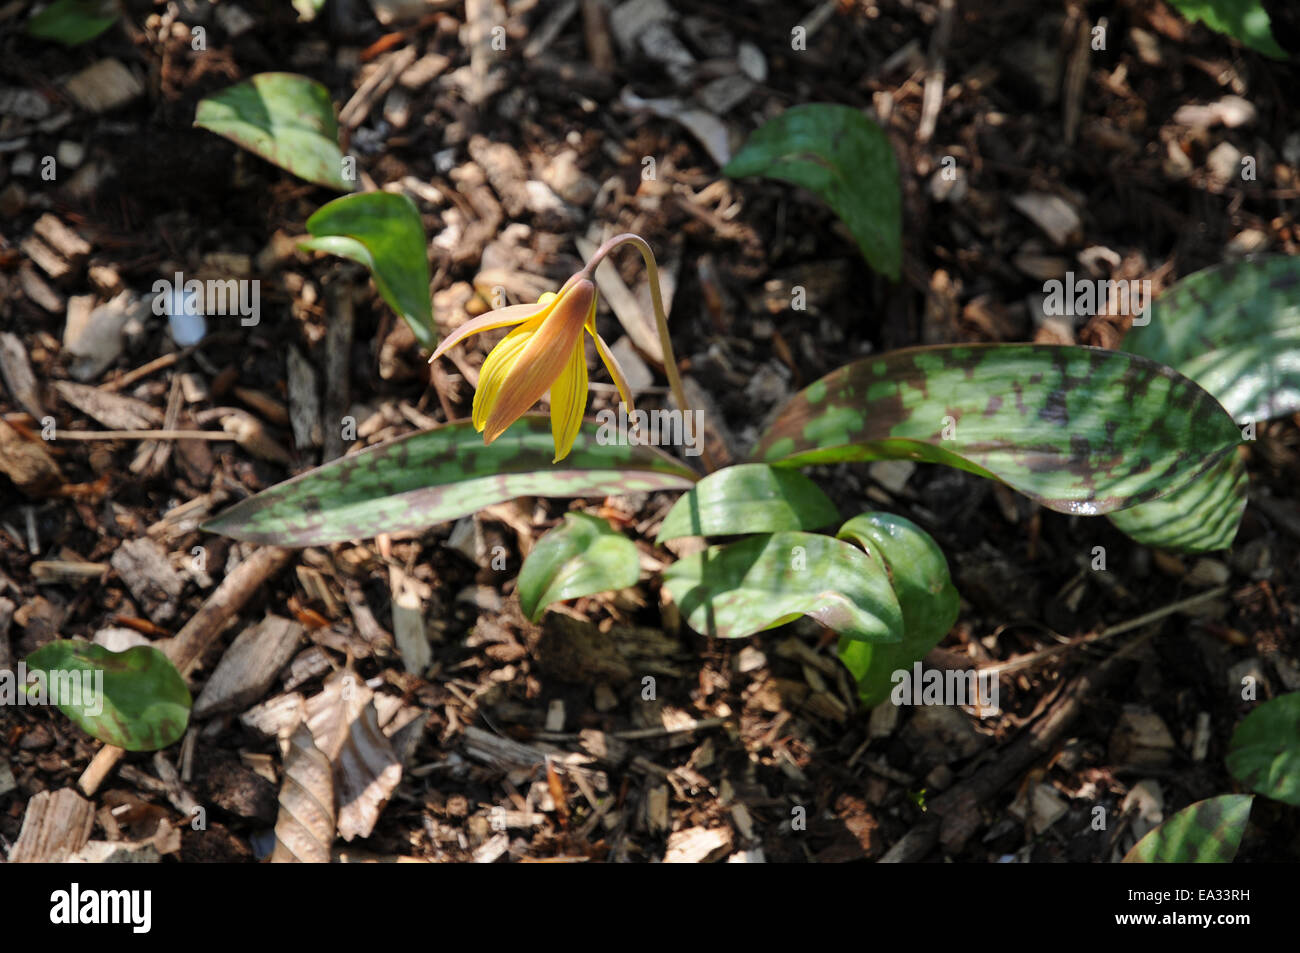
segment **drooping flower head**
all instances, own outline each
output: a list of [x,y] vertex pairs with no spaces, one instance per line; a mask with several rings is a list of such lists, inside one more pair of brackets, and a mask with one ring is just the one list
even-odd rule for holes
[[514,329],[493,348],[482,365],[473,404],[473,424],[490,444],[549,391],[555,463],[569,454],[581,424],[587,400],[588,376],[584,353],[584,330],[593,337],[598,352],[630,413],[633,405],[630,390],[620,365],[595,328],[597,296],[594,283],[584,271],[572,276],[557,293],[543,294],[536,305],[518,305],[499,308],[467,322],[440,343],[430,361],[472,334],[514,325]]

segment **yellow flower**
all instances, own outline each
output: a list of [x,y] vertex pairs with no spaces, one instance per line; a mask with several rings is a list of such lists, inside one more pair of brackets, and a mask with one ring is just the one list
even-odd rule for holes
[[430,361],[472,334],[513,325],[517,326],[491,350],[482,366],[473,405],[473,424],[490,444],[549,390],[555,463],[569,455],[582,421],[588,391],[588,376],[584,353],[583,329],[589,333],[622,398],[632,411],[632,398],[620,365],[595,328],[596,290],[592,281],[580,274],[570,278],[558,293],[543,294],[536,305],[515,305],[494,310],[462,325],[439,345]]

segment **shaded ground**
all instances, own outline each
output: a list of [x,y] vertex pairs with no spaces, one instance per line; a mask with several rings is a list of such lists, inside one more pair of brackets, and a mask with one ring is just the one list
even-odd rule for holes
[[[628,50],[609,26],[575,11],[543,45],[551,5],[445,4],[396,38],[358,4],[300,25],[284,4],[247,5],[256,26],[237,37],[208,20],[207,51],[195,52],[173,12],[133,7],[132,22],[71,53],[15,35],[26,13],[9,7],[0,46],[0,86],[35,90],[49,107],[42,118],[0,114],[0,160],[0,326],[22,342],[59,430],[103,429],[51,385],[71,379],[63,332],[76,295],[142,294],[174,272],[260,278],[263,320],[254,330],[218,323],[200,349],[146,374],[123,376],[174,350],[162,319],[145,313],[107,369],[85,382],[146,402],[180,429],[253,418],[285,455],[226,442],[178,441],[168,457],[138,460],[139,441],[54,443],[65,490],[29,499],[0,476],[0,595],[14,604],[0,631],[16,660],[48,640],[126,626],[157,640],[177,632],[244,552],[194,529],[196,518],[321,462],[322,449],[294,444],[285,354],[297,347],[357,421],[360,447],[468,412],[472,389],[453,365],[431,382],[413,338],[350,266],[292,250],[308,215],[331,196],[190,125],[199,98],[255,72],[287,68],[320,79],[342,105],[378,70],[402,77],[366,109],[344,143],[373,184],[413,195],[431,238],[436,316],[446,330],[484,309],[495,285],[527,301],[580,266],[574,236],[634,229],[652,242],[677,278],[671,316],[678,356],[725,422],[727,450],[739,459],[789,394],[854,356],[923,342],[1039,340],[1116,346],[1126,321],[1102,316],[1078,327],[1038,312],[1043,281],[1068,270],[1167,284],[1228,256],[1266,249],[1294,254],[1299,142],[1286,100],[1296,68],[1267,62],[1177,18],[1160,4],[963,4],[949,32],[936,5],[906,2],[818,7],[804,51],[790,49],[794,14],[774,4],[678,3],[670,32],[693,63],[666,69],[662,45]],[[264,695],[317,694],[327,673],[346,666],[417,713],[405,775],[371,835],[348,850],[436,859],[660,859],[671,844],[712,860],[759,848],[767,861],[878,859],[924,817],[927,801],[1002,753],[1078,672],[1114,654],[1142,629],[1004,675],[1000,716],[978,720],[955,710],[903,709],[897,724],[859,712],[826,634],[802,624],[730,645],[685,629],[653,584],[568,606],[539,629],[522,620],[512,591],[521,553],[570,506],[566,501],[523,501],[491,508],[477,520],[402,540],[305,551],[249,601],[220,646],[269,611],[305,626],[299,650]],[[1233,550],[1212,560],[1175,559],[1133,546],[1106,522],[1053,515],[990,483],[946,469],[850,466],[811,472],[846,515],[881,506],[915,519],[944,545],[964,605],[942,649],[985,664],[1033,653],[1225,583],[1226,592],[1161,622],[1058,745],[983,806],[977,835],[926,858],[1109,861],[1129,847],[1157,793],[1166,813],[1233,787],[1222,757],[1241,714],[1240,674],[1260,675],[1263,697],[1297,688],[1297,428],[1286,421],[1264,426],[1246,452],[1254,490],[1273,499],[1248,510]],[[868,271],[827,208],[785,185],[722,178],[715,158],[682,125],[627,106],[625,90],[643,98],[692,97],[741,140],[766,117],[793,103],[828,100],[874,110],[896,144],[905,195],[903,280],[895,286]],[[282,758],[277,742],[239,719],[241,710],[197,721],[183,784],[209,811],[209,830],[190,831],[152,756],[130,755],[91,798],[151,832],[163,816],[179,827],[181,860],[248,859],[268,853]],[[0,796],[0,840],[13,844],[33,794],[73,786],[98,748],[55,711],[0,709],[0,746],[15,780]],[[180,575],[180,595],[143,600],[114,569],[80,583],[38,584],[32,563],[55,558],[109,563],[125,541],[154,538]],[[101,116],[66,95],[66,75],[111,56],[140,80],[141,93]],[[392,590],[405,577],[428,623],[433,657],[423,676],[407,673],[393,648]],[[1295,858],[1296,815],[1258,802],[1243,859]],[[49,211],[91,246],[53,276],[22,245]],[[577,502],[650,539],[670,497]],[[1027,193],[1059,195],[1078,218],[1057,241],[1012,204]],[[19,156],[55,154],[63,141],[85,147],[78,171],[49,182],[18,170]],[[357,288],[347,380],[328,377],[326,336]],[[1040,834],[1008,808],[1044,784],[1066,812]],[[1254,111],[1232,128],[1175,112],[1239,95]],[[1137,752],[1126,729],[1136,713],[1158,716],[1169,742]],[[42,426],[13,393],[0,392],[6,422],[31,434]],[[928,120],[923,89],[941,69],[944,95]],[[474,731],[534,746],[504,753]],[[808,311],[789,309],[794,285],[807,288]],[[623,332],[602,306],[601,327],[611,342]],[[621,275],[634,288],[643,280],[629,253]],[[1107,573],[1089,569],[1096,545],[1106,548]],[[1105,18],[1106,49],[1090,48],[1098,18]],[[93,838],[117,839],[102,811]],[[496,545],[508,553],[505,572],[488,565]],[[1257,160],[1254,182],[1237,174],[1245,156]],[[1094,807],[1106,808],[1107,830],[1093,830]],[[506,51],[484,39],[503,24]],[[476,369],[493,338],[463,362]]]

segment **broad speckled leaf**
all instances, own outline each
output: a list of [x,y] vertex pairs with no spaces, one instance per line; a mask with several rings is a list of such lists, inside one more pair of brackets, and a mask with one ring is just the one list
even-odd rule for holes
[[354,186],[343,176],[342,156],[338,143],[338,125],[328,90],[319,82],[294,73],[263,72],[199,101],[194,125],[216,133],[307,181],[349,193]]
[[758,175],[802,186],[822,198],[848,227],[868,263],[877,271],[898,281],[901,265],[901,194],[896,158],[888,137],[878,124],[858,110],[846,105],[813,103],[791,107],[753,133],[739,153],[724,167],[724,174],[734,178]]
[[298,243],[302,248],[330,253],[359,262],[368,268],[384,301],[408,323],[421,346],[432,352],[438,342],[431,306],[426,234],[418,211],[412,201],[404,195],[377,191],[342,197],[326,204],[309,217],[305,227],[314,238]]
[[1286,53],[1279,45],[1272,34],[1270,17],[1260,0],[1170,0],[1171,5],[1180,11],[1184,17],[1193,22],[1201,21],[1216,32],[1230,36],[1261,53],[1276,59],[1286,59]]
[[[132,751],[147,751],[165,748],[182,738],[188,723],[192,700],[183,678],[164,654],[151,646],[136,646],[122,652],[113,652],[93,643],[60,639],[49,643],[29,655],[25,661],[28,671],[44,673],[47,697],[86,733],[106,743]],[[29,687],[28,696],[36,700],[34,685]]]
[[898,670],[908,670],[944,637],[958,618],[960,597],[952,583],[946,559],[935,540],[912,521],[894,514],[871,512],[853,518],[842,526],[836,537],[861,544],[873,560],[885,565],[901,608],[904,638],[899,643],[877,643],[840,638],[838,655],[857,682],[860,703],[867,708],[887,700],[893,686],[891,675]]
[[528,414],[487,447],[470,421],[460,421],[400,438],[338,459],[277,485],[226,510],[203,526],[204,530],[250,541],[287,546],[310,546],[372,537],[381,533],[417,532],[433,525],[473,513],[487,505],[522,496],[574,497],[686,489],[698,479],[690,469],[654,447],[600,445],[593,427],[581,429],[569,456],[555,465],[549,417]]
[[1131,329],[1122,344],[1125,350],[1170,366],[1200,384],[1239,422],[1266,420],[1300,411],[1300,257],[1266,256],[1221,264],[1189,275],[1172,286],[1149,306],[1149,324]]
[[658,543],[685,536],[707,536],[817,529],[839,520],[839,515],[833,503],[810,479],[792,469],[775,469],[764,464],[744,464],[729,467],[706,476],[676,502],[664,520],[657,537]]
[[1167,496],[1107,515],[1108,519],[1121,531],[1143,545],[1192,553],[1227,549],[1232,545],[1247,503],[1247,473],[1238,453],[1234,451],[1223,458],[1208,471]]
[[1173,370],[1142,357],[1098,348],[1023,344],[990,344],[909,348],[848,364],[795,395],[761,439],[753,458],[774,464],[799,465],[880,459],[908,459],[945,464],[1003,482],[1054,511],[1094,516],[1122,509],[1171,493],[1215,465],[1240,441],[1241,434],[1226,411],[1202,388]]
[[1248,823],[1253,795],[1223,795],[1193,803],[1177,813],[1142,838],[1123,859],[1123,863],[1231,863],[1235,857]]
[[119,19],[121,12],[115,0],[55,0],[27,21],[26,31],[30,35],[37,38],[56,41],[68,46],[75,46],[99,36]]
[[1300,692],[1287,694],[1263,703],[1248,714],[1234,731],[1226,761],[1229,772],[1243,785],[1270,798],[1295,806],[1300,806]]
[[663,572],[663,583],[691,626],[704,635],[721,638],[741,638],[807,615],[848,638],[898,642],[902,637],[902,612],[883,566],[852,545],[826,536],[799,532],[784,532],[750,538],[682,558]]
[[571,512],[565,515],[564,522],[545,534],[526,558],[518,577],[517,588],[523,613],[533,622],[539,621],[551,603],[609,590],[625,588],[636,584],[640,570],[639,553],[634,543],[602,519],[588,514]]

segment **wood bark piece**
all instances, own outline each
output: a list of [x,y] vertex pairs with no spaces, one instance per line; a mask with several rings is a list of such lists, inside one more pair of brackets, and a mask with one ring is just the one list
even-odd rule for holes
[[145,430],[160,426],[165,416],[151,405],[136,399],[122,396],[110,391],[68,381],[59,381],[54,384],[55,390],[64,401],[106,427],[119,430]]
[[229,647],[194,703],[192,717],[197,719],[245,708],[261,699],[271,687],[281,669],[291,661],[302,639],[304,627],[295,621],[274,615],[268,615],[260,622],[245,629]]
[[[228,622],[266,582],[287,565],[293,554],[292,550],[270,546],[260,548],[236,566],[211,595],[199,610],[163,650],[183,676],[187,676]],[[96,755],[79,780],[78,785],[87,796],[93,794],[125,753],[122,748],[106,745]]]
[[21,407],[38,420],[45,416],[45,411],[41,401],[39,391],[25,347],[15,334],[5,332],[0,334],[0,377],[11,394]]
[[269,860],[273,863],[296,862],[328,863],[335,830],[334,789],[330,761],[316,748],[310,729],[300,724],[291,737],[284,765],[284,778],[279,798],[279,814],[275,827],[276,843]]
[[164,625],[175,617],[185,581],[172,567],[167,555],[159,545],[148,537],[123,542],[111,557],[110,563],[153,622]]
[[328,383],[325,389],[322,424],[323,428],[323,445],[322,462],[327,462],[343,455],[347,448],[343,439],[343,419],[348,413],[350,399],[349,390],[354,317],[353,288],[345,273],[327,288],[330,317],[327,326],[325,346],[325,378]]
[[7,476],[24,495],[34,498],[44,496],[61,484],[63,480],[55,461],[42,445],[26,439],[7,423],[0,419],[0,472]]
[[731,851],[733,839],[731,830],[727,828],[707,829],[696,827],[681,831],[675,832],[669,836],[664,863],[707,863],[719,860]]
[[70,787],[54,792],[44,791],[33,797],[28,804],[20,834],[9,855],[9,863],[37,862],[44,863],[60,863],[83,848],[88,841],[94,821],[94,806]]
[[320,445],[322,436],[320,400],[316,373],[312,365],[296,347],[290,346],[287,355],[287,372],[290,418],[296,447],[301,450]]
[[118,60],[109,58],[99,61],[74,75],[65,84],[65,91],[81,108],[93,113],[103,113],[125,104],[144,92],[144,87],[132,72]]
[[78,263],[92,251],[91,245],[54,215],[46,212],[37,221],[33,227],[34,233],[69,262]]

